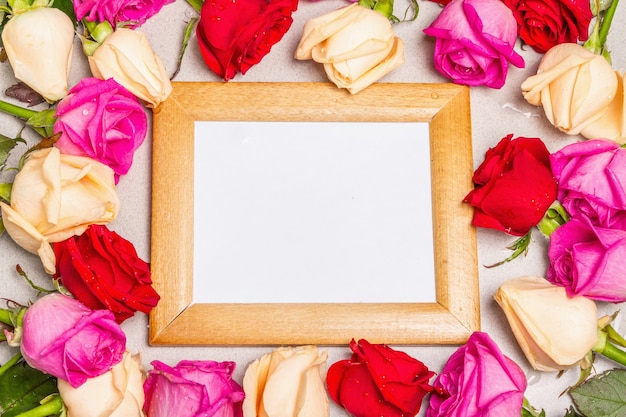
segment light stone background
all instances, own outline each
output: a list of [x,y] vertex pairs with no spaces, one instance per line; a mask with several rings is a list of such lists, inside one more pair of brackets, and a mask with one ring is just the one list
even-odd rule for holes
[[[539,373],[531,370],[513,337],[503,314],[493,299],[494,292],[504,280],[520,275],[545,275],[547,241],[536,232],[527,257],[490,269],[483,267],[509,256],[507,248],[515,239],[500,232],[480,229],[478,233],[482,327],[499,345],[504,353],[521,365],[527,373],[529,385],[526,395],[535,406],[545,408],[548,416],[562,416],[569,403],[569,396],[559,397],[560,393],[577,379],[579,370],[573,369],[558,379],[557,373]],[[528,47],[523,48],[518,41],[516,49],[526,60],[526,69],[510,68],[506,85],[499,90],[480,87],[472,88],[471,93],[474,166],[481,162],[486,151],[510,132],[516,136],[541,137],[552,152],[577,139],[560,133],[544,118],[542,110],[529,105],[521,96],[520,85],[527,77],[535,73],[541,56]],[[321,66],[311,61],[297,61],[292,58],[304,24],[309,19],[347,4],[342,0],[327,0],[315,2],[301,0],[291,28],[285,36],[260,63],[232,81],[327,81]],[[150,135],[136,154],[134,164],[129,174],[120,181],[118,188],[122,206],[118,217],[109,227],[133,242],[141,258],[150,260],[151,139]],[[141,353],[143,363],[149,368],[150,361],[157,359],[172,365],[183,359],[231,360],[237,363],[235,378],[241,383],[246,365],[274,347],[151,347],[147,345],[147,316],[137,314],[122,325],[128,336],[128,349]],[[416,21],[394,25],[394,30],[406,43],[405,64],[381,80],[385,82],[447,82],[434,68],[432,61],[434,42],[421,31],[433,21],[440,9],[439,5],[423,0],[419,0],[420,14]],[[185,25],[196,13],[184,0],[178,0],[166,7],[142,27],[170,74],[175,69]],[[0,237],[0,297],[26,303],[35,294],[15,272],[15,265],[20,264],[38,285],[49,286],[49,278],[43,271],[38,258],[23,251],[6,234]],[[221,81],[204,65],[194,36],[191,40],[176,81]],[[399,348],[424,362],[430,368],[438,373],[457,346],[403,346]],[[626,13],[620,5],[609,36],[614,68],[622,70],[626,68],[626,51],[624,47]],[[77,42],[71,76],[72,86],[89,71]],[[0,114],[0,133],[11,136],[16,134],[21,125],[8,116]],[[0,67],[0,86],[2,91],[16,82],[9,64],[4,62]],[[349,348],[345,347],[329,347],[329,364],[349,356]],[[396,15],[401,15],[407,4],[404,0],[396,0]],[[601,311],[613,312],[622,306],[602,305]],[[331,416],[344,416],[345,412],[333,405]],[[5,346],[0,351],[0,363],[5,361],[9,354]],[[612,365],[600,358],[596,363],[599,370]],[[176,157],[176,143],[171,144],[172,159]],[[617,328],[626,331],[621,320]],[[425,401],[419,416],[425,415]],[[353,335],[357,338],[367,338],[367,335]]]

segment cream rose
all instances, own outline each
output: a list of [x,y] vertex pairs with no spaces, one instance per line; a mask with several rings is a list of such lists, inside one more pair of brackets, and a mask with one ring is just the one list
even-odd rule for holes
[[611,102],[602,116],[582,129],[581,134],[588,139],[605,138],[616,142],[622,145],[626,143],[626,107],[624,101],[625,98],[623,74],[616,70],[618,85],[615,97]]
[[594,346],[597,340],[598,324],[596,304],[591,300],[582,296],[568,297],[564,287],[556,286],[541,277],[526,276],[506,281],[493,296],[504,312],[519,345],[533,368],[542,371],[554,371],[567,369],[579,363]]
[[67,409],[67,417],[144,417],[142,409],[144,401],[144,395],[143,386],[144,376],[139,355],[133,355],[127,350],[121,362],[116,365],[108,372],[94,378],[90,378],[78,388],[74,388],[66,381],[59,378],[57,384],[60,395]]
[[55,271],[55,257],[51,244],[82,233],[90,224],[105,224],[115,219],[119,209],[119,201],[115,187],[113,170],[91,158],[61,154],[57,148],[53,147],[32,152],[15,178],[12,189],[10,205],[0,202],[2,217],[7,232],[16,243],[26,250],[39,255],[46,271],[52,275]]
[[521,86],[523,96],[530,104],[543,107],[547,119],[560,130],[568,134],[575,135],[604,116],[610,103],[614,100],[618,87],[618,79],[612,67],[605,58],[586,49],[581,45],[569,43],[564,43],[553,47],[543,57],[539,65],[537,73],[524,81]]
[[301,39],[295,53],[295,58],[301,60],[311,59],[322,64],[329,79],[339,87],[347,89],[350,93],[355,94],[378,80],[399,66],[404,62],[404,45],[401,39],[395,36],[390,22],[385,16],[378,12],[355,3],[306,22]]
[[16,78],[22,81],[40,94],[49,102],[55,102],[66,96],[68,89],[68,81],[73,50],[74,28],[72,22],[67,15],[58,9],[46,7],[40,7],[13,15],[6,24],[2,33],[2,41],[8,58]]
[[153,50],[147,38],[143,32],[125,28],[119,28],[109,35],[88,59],[92,75],[97,78],[104,79],[113,78],[150,107],[155,108],[168,97],[172,90],[172,86],[161,59]]
[[246,370],[242,386],[246,395],[243,404],[244,417],[324,417],[330,415],[329,401],[324,384],[324,379],[326,368],[327,352],[319,352],[315,346],[302,346],[294,348],[279,348],[255,361]]

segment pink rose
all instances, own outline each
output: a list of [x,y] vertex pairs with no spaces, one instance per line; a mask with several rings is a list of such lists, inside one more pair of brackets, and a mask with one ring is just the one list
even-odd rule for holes
[[24,316],[21,349],[22,355],[30,366],[68,382],[74,388],[83,384],[87,379],[101,375],[109,371],[122,360],[125,351],[126,337],[120,326],[116,323],[113,314],[107,310],[91,310],[75,299],[58,293],[52,293],[37,300],[26,312]]
[[509,63],[521,68],[525,66],[523,58],[513,50],[517,37],[517,25],[512,13],[500,0],[453,0],[443,8],[432,24],[423,31],[428,35],[435,37],[434,63],[436,70],[455,83],[473,86],[482,85],[493,88],[501,88],[505,83]]
[[613,141],[596,139],[572,144],[564,147],[550,156],[553,173],[558,183],[558,191],[557,198],[566,209],[570,216],[578,218],[586,217],[596,226],[626,230],[626,151]]
[[173,416],[182,417],[206,416],[219,417],[242,417],[242,404],[244,397],[244,392],[240,385],[231,378],[236,364],[231,362],[197,361],[181,361],[173,368],[159,361],[152,361],[153,370],[149,371],[144,386],[145,396],[144,411],[148,417],[169,417]]
[[626,276],[624,272],[623,264],[626,257],[626,230],[612,229],[592,225],[588,219],[581,219],[573,218],[551,233],[548,254],[550,262],[547,273],[547,279],[555,285],[564,286],[569,296],[580,295],[596,300],[616,303],[626,301]]
[[136,97],[113,79],[101,80],[94,78],[84,78],[71,89],[66,97],[58,103],[54,131],[62,134],[55,145],[64,154],[90,157],[110,167],[115,173],[116,183],[121,175],[125,175],[132,164],[134,152],[144,141],[147,131],[147,116],[145,110]]
[[520,417],[525,390],[527,385],[524,373],[518,365],[503,354],[495,343],[485,332],[475,332],[470,337],[466,345],[462,346],[454,353],[450,357],[443,370],[434,381],[434,390],[429,403],[426,417],[481,417],[485,416],[514,417]]
[[89,21],[101,22],[108,21],[114,28],[117,23],[130,22],[132,26],[140,26],[149,18],[159,12],[163,6],[173,2],[175,0],[73,0],[75,12],[78,20],[80,20],[84,17]]

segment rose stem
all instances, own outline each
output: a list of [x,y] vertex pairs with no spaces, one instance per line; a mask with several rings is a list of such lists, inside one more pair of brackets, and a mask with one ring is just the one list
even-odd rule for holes
[[604,48],[608,35],[609,31],[619,0],[613,0],[610,6],[605,12],[600,28],[599,35],[600,45]]
[[37,111],[26,109],[22,107],[0,100],[0,111],[7,113],[22,119],[27,120],[31,117],[38,113]]
[[32,409],[19,414],[14,417],[43,417],[57,415],[62,411],[63,407],[63,403],[59,395],[55,395],[52,399]]
[[626,366],[626,353],[624,350],[620,349],[610,342],[606,341],[605,345],[600,349],[597,352],[606,357],[618,363]]
[[4,365],[0,366],[0,376],[2,375],[9,369],[19,361],[22,357],[21,353],[18,353],[15,355],[7,361]]

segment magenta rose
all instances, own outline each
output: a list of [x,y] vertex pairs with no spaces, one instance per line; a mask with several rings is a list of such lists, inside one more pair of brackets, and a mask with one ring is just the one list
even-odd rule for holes
[[434,54],[435,69],[455,83],[473,86],[485,86],[493,88],[500,88],[505,84],[509,63],[522,69],[525,65],[523,58],[513,50],[517,37],[517,29],[516,22],[510,10],[499,0],[453,0],[443,8],[438,17],[423,31],[436,39]]
[[143,408],[147,417],[193,417],[198,416],[229,417],[243,417],[242,404],[245,395],[240,385],[232,379],[232,374],[235,368],[235,362],[195,361],[189,361],[185,360],[178,363],[175,367],[171,367],[159,361],[152,361],[153,369],[148,372],[144,385],[145,399]]
[[434,388],[425,417],[485,417],[489,416],[508,417],[520,417],[527,382],[524,373],[516,363],[504,355],[496,344],[485,332],[474,332],[469,338],[467,343],[452,354],[441,372],[433,383]]
[[113,79],[103,80],[88,77],[83,79],[69,91],[67,96],[58,103],[54,131],[61,134],[55,145],[64,154],[90,157],[110,167],[115,173],[116,183],[121,175],[125,175],[129,170],[132,163],[135,150],[141,145],[146,137],[148,122],[145,110],[136,97]]
[[37,300],[25,313],[23,323],[23,333],[21,343],[21,352],[27,363],[32,367],[66,381],[75,388],[83,384],[87,379],[101,375],[109,371],[122,360],[126,345],[126,336],[109,310],[91,310],[75,299],[58,293],[52,293]]
[[556,229],[550,236],[548,254],[550,261],[546,278],[555,285],[564,286],[569,296],[580,295],[596,300],[616,303],[626,301],[626,275],[624,271],[624,261],[626,257],[626,231],[622,230],[605,228],[592,225],[588,219],[579,219],[573,218]]
[[142,25],[146,20],[159,12],[163,6],[172,2],[175,0],[73,0],[75,13],[78,20],[85,18],[89,21],[98,23],[108,21],[112,27],[116,27],[117,23],[128,23],[130,27],[134,27]]
[[553,173],[558,183],[558,191],[557,198],[572,217],[580,218],[587,217],[596,226],[626,230],[626,151],[613,141],[597,139],[572,144],[564,147],[550,156]]

